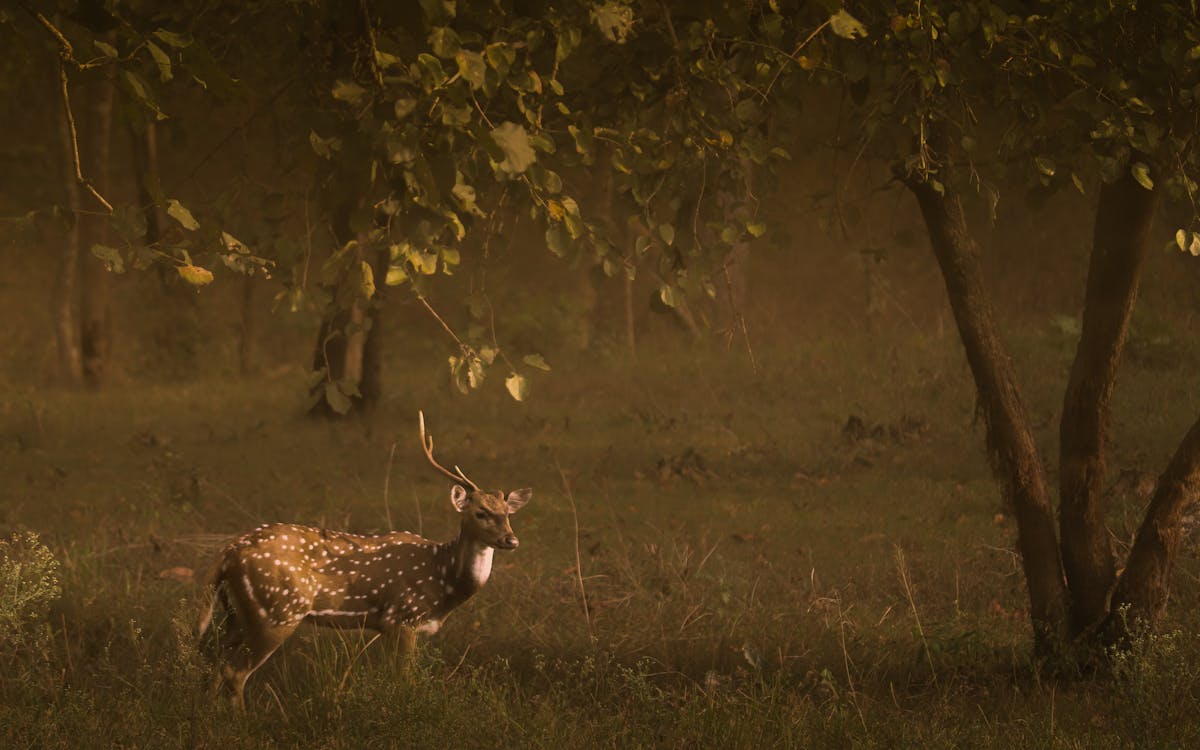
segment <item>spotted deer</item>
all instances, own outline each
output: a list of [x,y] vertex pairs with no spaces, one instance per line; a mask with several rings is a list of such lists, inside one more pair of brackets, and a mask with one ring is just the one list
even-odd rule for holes
[[[418,633],[435,634],[449,613],[473,596],[489,579],[495,549],[515,550],[519,543],[508,518],[527,503],[533,491],[527,488],[508,493],[483,491],[457,467],[450,472],[433,458],[433,438],[426,435],[423,414],[419,414],[420,437],[425,456],[435,469],[455,481],[450,493],[451,504],[462,515],[458,536],[440,544],[409,532],[363,535],[284,523],[265,525],[230,542],[219,556],[209,580],[211,599],[199,622],[200,639],[215,638],[218,672],[213,687],[227,691],[235,709],[244,710],[244,688],[249,677],[304,622],[326,627],[365,628],[395,636],[404,662],[410,661]],[[218,602],[225,616],[220,627],[212,628]]]

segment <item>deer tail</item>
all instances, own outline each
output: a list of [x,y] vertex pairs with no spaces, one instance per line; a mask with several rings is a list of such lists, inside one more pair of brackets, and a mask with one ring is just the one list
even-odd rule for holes
[[204,603],[197,624],[197,637],[202,643],[212,623],[217,602],[220,597],[220,590],[224,583],[224,572],[225,555],[221,555],[211,567],[204,579]]

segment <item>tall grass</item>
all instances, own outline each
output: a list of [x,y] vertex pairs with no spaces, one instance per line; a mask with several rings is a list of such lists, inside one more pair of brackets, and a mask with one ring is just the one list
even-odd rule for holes
[[[1030,634],[1012,524],[987,473],[968,380],[954,341],[912,334],[881,347],[868,340],[757,341],[757,373],[744,358],[662,344],[655,359],[604,368],[563,361],[524,406],[489,391],[462,400],[422,371],[394,361],[391,372],[412,372],[369,423],[327,424],[300,418],[303,376],[118,388],[104,395],[42,391],[2,397],[4,413],[37,413],[0,446],[0,475],[7,479],[0,527],[37,530],[50,558],[22,573],[36,606],[5,593],[0,619],[21,607],[21,639],[6,623],[0,691],[0,745],[7,747],[736,747],[1187,747],[1197,739],[1197,560],[1186,554],[1177,573],[1168,636],[1147,636],[1108,680],[1050,681],[1029,658]],[[425,468],[414,431],[417,406],[424,409],[442,454],[487,486],[535,486],[534,501],[513,520],[522,548],[497,555],[492,581],[423,646],[415,672],[398,670],[388,646],[356,632],[302,630],[250,680],[248,715],[238,716],[210,694],[211,669],[193,643],[201,577],[224,539],[264,521],[287,520],[369,532],[401,527],[448,539],[456,525],[446,486]],[[1117,391],[1115,463],[1159,468],[1196,405],[1189,371],[1156,363],[1129,367]],[[1013,342],[1025,368],[1048,372],[1028,398],[1049,453],[1057,388],[1068,361],[1054,335],[1031,332]],[[1187,404],[1169,414],[1147,408],[1148,400]],[[853,416],[866,428],[862,435],[844,429]],[[1114,524],[1139,511],[1114,507]]]

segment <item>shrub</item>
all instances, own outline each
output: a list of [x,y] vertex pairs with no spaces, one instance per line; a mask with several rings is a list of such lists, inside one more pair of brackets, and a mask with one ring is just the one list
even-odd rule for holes
[[40,542],[36,532],[26,531],[12,534],[8,540],[0,540],[0,654],[15,656],[23,655],[44,656],[50,635],[47,617],[50,606],[62,594],[58,574],[59,564],[50,550]]

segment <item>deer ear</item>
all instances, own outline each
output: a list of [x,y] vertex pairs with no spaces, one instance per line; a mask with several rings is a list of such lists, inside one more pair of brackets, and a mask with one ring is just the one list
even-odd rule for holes
[[469,497],[466,489],[457,484],[452,487],[451,494],[451,501],[457,511],[462,513],[466,508],[469,501]]
[[521,508],[530,500],[532,493],[532,488],[523,488],[525,489],[516,490],[509,493],[506,499],[509,514],[515,513]]

